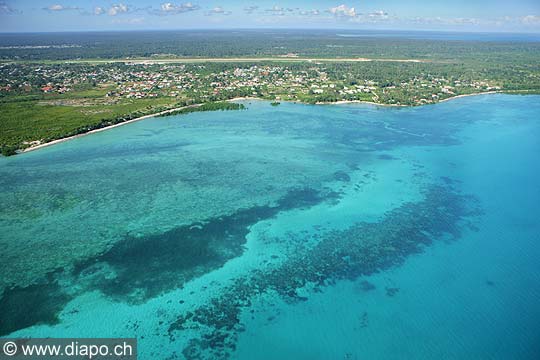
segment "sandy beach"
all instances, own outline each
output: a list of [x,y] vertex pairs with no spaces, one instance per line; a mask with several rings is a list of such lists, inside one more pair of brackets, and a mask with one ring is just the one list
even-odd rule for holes
[[445,102],[451,100],[467,97],[481,95],[492,94],[501,93],[501,91],[487,91],[489,92],[476,93],[459,95],[449,98],[441,100],[439,100],[439,104],[441,102]]
[[[137,118],[116,124],[97,129],[84,133],[52,141],[29,147],[21,151],[20,153],[24,153],[36,150],[88,135],[104,131],[121,126],[146,119],[169,113],[187,108],[200,106],[203,104],[196,104],[172,109],[156,113],[147,115]],[[407,107],[410,105],[383,104],[368,101],[354,100],[341,100],[343,101],[331,102],[321,102],[316,105],[332,105],[352,104],[356,103],[361,104],[369,104],[378,106],[393,107]],[[491,91],[487,92],[468,94],[455,96],[438,101],[437,103],[445,102],[447,101],[465,97],[499,93],[499,91]],[[262,99],[251,97],[237,97],[226,101],[230,102],[252,100],[260,100],[265,101]],[[303,103],[300,101],[278,100],[281,102],[286,102]]]
[[172,109],[152,114],[147,115],[116,124],[107,126],[84,133],[60,139],[54,140],[50,142],[45,143],[29,147],[21,151],[23,152],[21,153],[28,152],[67,141],[92,134],[108,130],[131,123],[169,113],[187,108],[196,107],[202,106],[200,104],[191,105]]

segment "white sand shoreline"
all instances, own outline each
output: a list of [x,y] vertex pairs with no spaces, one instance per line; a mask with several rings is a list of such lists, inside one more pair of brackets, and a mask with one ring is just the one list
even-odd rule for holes
[[[201,106],[203,104],[195,104],[177,108],[171,109],[156,113],[147,115],[116,124],[107,126],[87,132],[37,145],[26,148],[18,153],[25,153],[43,148],[64,142],[92,134],[108,130],[135,122],[180,110],[188,108]],[[343,100],[335,102],[324,102],[314,104],[316,105],[328,105],[359,104],[368,104],[377,106],[392,107],[409,107],[409,105],[382,104],[368,101],[356,100]],[[487,92],[460,95],[441,100],[434,104],[440,103],[460,98],[482,95],[500,93],[500,91],[491,91]],[[229,102],[254,100],[261,101],[271,101],[254,97],[239,97],[227,100]],[[275,100],[279,102],[304,103],[300,101],[279,100]]]
[[440,100],[439,103],[460,98],[470,97],[471,96],[484,95],[491,94],[502,93],[502,91],[489,91],[485,92],[479,93],[466,94],[454,96],[446,99]]
[[[366,104],[385,107],[413,107],[413,105],[392,104],[388,104],[378,103],[372,101],[358,100],[339,100],[341,101],[329,102],[318,102],[313,105],[333,105],[356,104]],[[424,104],[419,106],[431,105],[435,105],[439,103],[450,101],[455,99],[476,96],[491,94],[504,93],[503,91],[488,91],[485,92],[466,94],[454,96],[431,103]],[[239,97],[227,100],[225,100],[230,102],[239,101],[255,100],[258,101],[271,101],[302,104],[308,104],[301,101],[295,100],[270,100],[262,99],[254,97]]]
[[201,106],[203,104],[195,104],[177,108],[171,109],[156,113],[147,115],[115,124],[92,130],[88,132],[79,134],[72,136],[55,140],[45,143],[23,149],[21,153],[29,152],[60,143],[78,138],[92,134],[108,130],[131,123],[154,117],[161,115],[188,108],[197,107]]

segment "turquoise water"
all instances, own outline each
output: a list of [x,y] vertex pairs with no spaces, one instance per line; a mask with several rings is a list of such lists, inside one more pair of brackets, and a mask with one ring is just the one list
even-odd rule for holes
[[540,170],[540,96],[485,95],[416,108],[385,108],[368,105],[315,106],[284,103],[277,107],[261,101],[246,102],[248,111],[200,113],[142,121],[0,161],[0,310],[0,337],[138,337],[141,359],[425,359],[536,359],[540,357]]

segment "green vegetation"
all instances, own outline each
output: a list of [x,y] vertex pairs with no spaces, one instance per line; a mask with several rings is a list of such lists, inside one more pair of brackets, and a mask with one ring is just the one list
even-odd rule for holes
[[163,117],[175,115],[191,113],[195,112],[212,111],[221,111],[244,110],[245,106],[242,104],[226,102],[214,102],[212,103],[205,103],[199,106],[195,106],[195,105],[172,111],[160,114],[158,117]]
[[86,101],[30,100],[23,98],[19,101],[15,98],[9,98],[9,101],[0,101],[0,142],[1,152],[5,155],[13,155],[15,150],[38,144],[33,142],[45,143],[53,140],[75,135],[149,114],[176,107],[169,99],[155,99],[123,100],[116,103],[108,103],[101,101],[90,102]]
[[[186,108],[172,114],[214,110],[236,110],[236,105],[224,101],[240,97],[254,97],[269,100],[276,107],[280,101],[297,101],[307,103],[327,103],[339,101],[364,101],[392,105],[423,105],[460,95],[497,91],[518,94],[540,93],[540,42],[500,42],[456,41],[340,36],[330,32],[264,31],[218,32],[198,32],[149,33],[40,34],[0,34],[0,59],[7,59],[0,67],[0,151],[8,156],[20,149],[114,124],[142,116],[182,107]],[[352,57],[403,60],[408,61],[350,61]],[[201,57],[222,57],[230,60],[206,61]],[[141,56],[152,61],[132,61]],[[188,63],[187,56],[200,58]],[[161,64],[152,60],[170,60]],[[104,58],[116,59],[108,63]]]
[[205,58],[238,57],[273,57],[294,54],[300,57],[325,57],[348,58],[352,57],[443,60],[456,61],[472,61],[484,63],[497,62],[512,63],[538,53],[539,43],[496,41],[485,41],[443,40],[433,40],[412,34],[406,37],[398,33],[378,31],[371,33],[363,30],[360,37],[358,31],[336,30],[266,30],[224,31],[205,31],[201,30],[187,31],[111,32],[27,34],[0,34],[0,59],[40,61],[46,60],[107,59],[145,58],[154,59],[163,59],[193,57]]

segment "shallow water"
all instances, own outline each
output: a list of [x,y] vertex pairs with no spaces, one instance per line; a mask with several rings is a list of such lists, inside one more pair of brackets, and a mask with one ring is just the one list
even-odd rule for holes
[[385,108],[367,105],[314,106],[284,103],[277,107],[261,101],[246,102],[248,111],[200,113],[141,121],[15,157],[0,159],[0,274],[0,336],[83,337],[138,337],[140,358],[329,359],[408,359],[412,358],[509,359],[534,359],[540,357],[540,220],[540,169],[537,158],[540,148],[540,96],[485,95],[416,108]]

